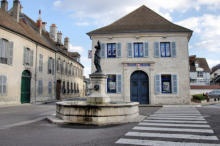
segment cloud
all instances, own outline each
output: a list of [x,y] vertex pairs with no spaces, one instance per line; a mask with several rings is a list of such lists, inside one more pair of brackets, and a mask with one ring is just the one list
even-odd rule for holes
[[78,22],[74,24],[78,25],[76,26],[89,26],[89,22]]
[[84,48],[80,46],[73,46],[71,43],[69,47],[70,48],[69,51],[71,52],[75,52],[82,53],[84,50]]
[[210,68],[214,67],[215,65],[220,64],[220,60],[207,59],[207,61],[209,65]]
[[195,47],[201,49],[206,49],[207,51],[216,52],[220,53],[220,41],[216,38],[220,38],[220,25],[218,25],[220,21],[220,15],[215,15],[205,14],[205,15],[198,17],[194,17],[188,18],[182,21],[176,23],[183,26],[184,26],[193,30],[198,37],[197,43],[195,43],[193,47]]

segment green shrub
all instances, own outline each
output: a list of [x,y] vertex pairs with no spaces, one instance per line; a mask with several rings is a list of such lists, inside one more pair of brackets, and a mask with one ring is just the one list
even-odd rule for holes
[[197,95],[193,95],[193,99],[196,100],[201,100],[199,101],[203,100],[206,100],[206,98],[207,97],[203,96],[203,94],[195,94]]

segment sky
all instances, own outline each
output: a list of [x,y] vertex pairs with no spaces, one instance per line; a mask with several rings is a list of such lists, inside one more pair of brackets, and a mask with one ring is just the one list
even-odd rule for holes
[[[84,74],[87,78],[91,71],[91,61],[88,57],[88,50],[92,50],[92,42],[86,33],[96,29],[112,23],[127,14],[143,5],[145,5],[170,21],[174,23],[188,28],[194,31],[191,39],[189,43],[189,55],[195,55],[198,57],[203,57],[207,59],[210,68],[220,63],[220,0],[39,0],[35,1],[29,0],[20,0],[23,7],[23,12],[34,20],[38,20],[38,12],[40,8],[42,12],[42,20],[47,22],[47,29],[49,32],[49,26],[53,23],[57,25],[59,31],[62,31],[64,37],[69,37],[71,42],[70,51],[78,51],[81,55],[81,63],[85,66]],[[10,9],[12,6],[12,0],[8,0]]]

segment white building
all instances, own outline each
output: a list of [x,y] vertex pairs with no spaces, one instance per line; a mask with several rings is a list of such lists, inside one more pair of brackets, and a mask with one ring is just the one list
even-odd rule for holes
[[197,86],[204,85],[202,86],[206,85],[210,85],[210,69],[207,62],[205,58],[196,58],[195,54],[194,56],[190,56],[189,58],[190,70],[190,85],[199,85]]
[[102,46],[101,53],[101,66],[104,74],[108,75],[106,91],[113,101],[136,101],[142,104],[182,104],[190,102],[189,83],[188,43],[192,35],[192,31],[172,23],[167,20],[145,6],[142,6],[119,20],[109,25],[88,33],[92,41],[92,74],[95,70],[95,67],[93,63],[94,59],[94,54],[95,50],[94,47],[99,40]]

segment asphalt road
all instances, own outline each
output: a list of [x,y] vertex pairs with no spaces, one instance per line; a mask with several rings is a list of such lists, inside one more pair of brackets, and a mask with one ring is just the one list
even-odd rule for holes
[[[24,105],[26,106],[6,107],[0,107],[0,146],[114,146],[116,141],[121,138],[134,127],[138,125],[138,123],[133,123],[121,125],[108,126],[102,127],[89,126],[75,125],[70,125],[60,126],[50,123],[46,120],[41,119],[48,115],[53,114],[55,110],[55,105]],[[214,131],[216,136],[220,139],[220,104],[214,105],[205,106],[197,108],[208,122],[211,127]],[[140,113],[147,116],[152,114],[160,108],[156,107],[140,107]]]

